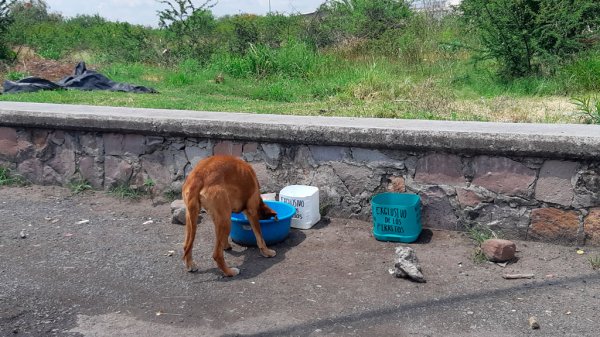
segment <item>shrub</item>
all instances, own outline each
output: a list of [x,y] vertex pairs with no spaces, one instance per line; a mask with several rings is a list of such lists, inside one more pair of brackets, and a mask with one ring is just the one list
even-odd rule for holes
[[13,19],[10,12],[11,6],[14,2],[13,0],[0,0],[0,60],[7,59],[10,54],[10,50],[7,45],[6,36],[9,26],[13,23]]
[[295,40],[289,40],[279,48],[274,48],[261,44],[257,45],[251,44],[244,55],[237,55],[230,53],[222,53],[213,58],[212,67],[219,71],[223,71],[233,76],[240,77],[252,76],[262,78],[277,75],[293,78],[306,78],[310,77],[321,68],[330,62],[329,58],[319,53],[307,45],[306,43]]
[[577,107],[577,113],[584,122],[590,124],[600,124],[600,97],[595,97],[588,96],[580,98],[573,98],[574,103]]
[[486,56],[496,59],[501,64],[501,72],[508,77],[518,77],[538,73],[551,74],[565,61],[574,55],[590,47],[587,42],[600,27],[600,3],[596,0],[505,0],[499,1],[477,0],[463,0],[460,7],[464,14],[465,19],[476,28],[487,51]]
[[600,92],[600,52],[597,52],[588,54],[581,55],[571,63],[565,66],[562,71],[565,81],[571,90],[588,91]]
[[352,37],[356,38],[377,39],[390,29],[397,29],[403,26],[405,20],[410,14],[408,2],[403,0],[329,0],[319,7],[309,26],[309,39],[319,47],[331,45]]
[[202,62],[208,61],[219,43],[215,36],[216,21],[210,10],[216,4],[212,0],[208,0],[198,6],[194,5],[191,0],[162,0],[161,3],[168,5],[168,8],[158,12],[159,18],[159,26],[167,31],[166,36],[172,47],[174,53],[180,58],[195,58]]

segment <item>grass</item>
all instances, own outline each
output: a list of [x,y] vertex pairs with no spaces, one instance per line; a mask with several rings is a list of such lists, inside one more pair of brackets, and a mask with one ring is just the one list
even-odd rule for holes
[[220,111],[307,115],[457,120],[524,122],[555,122],[576,123],[580,121],[573,103],[564,94],[550,97],[543,95],[560,94],[557,83],[550,80],[532,80],[507,84],[499,83],[492,73],[475,69],[471,71],[458,61],[444,64],[431,64],[435,71],[428,70],[425,75],[418,67],[406,68],[401,63],[385,58],[373,58],[354,62],[340,60],[323,69],[317,67],[309,78],[292,77],[281,74],[259,78],[248,76],[237,77],[224,73],[224,83],[216,83],[215,78],[222,70],[215,66],[200,67],[192,62],[185,62],[174,68],[136,64],[113,64],[101,66],[97,69],[115,81],[133,83],[157,88],[160,94],[137,94],[106,92],[70,91],[50,91],[11,95],[0,95],[0,101],[42,102],[53,103],[169,109]]
[[83,180],[77,180],[70,182],[68,186],[72,193],[75,194],[79,194],[92,189],[92,187],[87,181]]
[[109,190],[109,194],[120,199],[125,199],[138,200],[149,193],[144,189],[142,189],[123,184],[114,187]]
[[181,198],[182,197],[180,192],[170,189],[163,193],[164,197],[170,202],[174,201]]
[[125,184],[121,184],[114,187],[110,189],[108,193],[113,196],[122,199],[128,199],[137,200],[143,197],[151,195],[152,190],[156,183],[151,179],[146,179],[141,187],[133,186]]
[[17,174],[15,174],[12,170],[8,169],[10,168],[0,167],[0,186],[22,186],[27,185],[27,181],[21,176]]
[[483,263],[488,261],[487,257],[486,257],[481,248],[481,244],[486,240],[494,238],[498,238],[498,236],[495,232],[488,228],[479,225],[475,225],[467,229],[467,236],[473,240],[477,245],[472,254],[472,258],[473,262],[478,263]]
[[597,256],[590,257],[589,260],[590,263],[592,268],[595,270],[599,270],[600,268],[600,255],[595,255]]
[[489,239],[496,238],[498,238],[498,236],[495,232],[488,228],[479,225],[475,225],[467,229],[467,233],[468,237],[475,241],[478,245],[480,245],[485,241]]

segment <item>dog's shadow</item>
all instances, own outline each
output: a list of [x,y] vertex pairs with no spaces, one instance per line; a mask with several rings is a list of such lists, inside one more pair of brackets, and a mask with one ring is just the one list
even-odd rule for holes
[[[269,245],[269,248],[275,250],[277,254],[275,257],[269,258],[263,257],[256,246],[248,246],[240,245],[234,242],[232,243],[233,249],[225,252],[225,258],[227,261],[227,255],[237,256],[235,257],[243,256],[245,260],[239,265],[229,265],[240,269],[240,274],[232,278],[224,277],[219,280],[224,281],[229,281],[237,279],[249,279],[254,278],[278,263],[282,262],[286,257],[286,253],[301,243],[306,239],[306,234],[297,229],[291,229],[288,237],[283,241],[273,245]],[[213,268],[213,272],[223,275],[219,269]],[[240,251],[240,246],[243,249]]]

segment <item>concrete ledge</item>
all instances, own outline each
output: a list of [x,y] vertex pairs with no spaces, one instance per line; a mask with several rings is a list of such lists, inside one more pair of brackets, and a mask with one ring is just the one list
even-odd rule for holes
[[560,158],[596,158],[600,156],[600,125],[534,124],[433,121],[414,120],[277,115],[131,108],[8,102],[0,102],[0,126],[114,132],[169,136],[183,136],[250,141],[345,146],[386,149],[452,152],[456,153],[495,154]]

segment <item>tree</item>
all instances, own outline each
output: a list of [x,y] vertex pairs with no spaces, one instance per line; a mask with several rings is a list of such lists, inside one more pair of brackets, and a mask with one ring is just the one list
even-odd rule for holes
[[27,43],[26,32],[30,28],[45,22],[57,23],[62,21],[62,16],[58,13],[49,13],[46,1],[42,0],[21,0],[19,1],[14,1],[10,8],[11,10],[12,24],[7,34],[7,38],[10,43],[14,45],[22,45]]
[[159,26],[171,33],[173,43],[174,43],[178,53],[204,61],[207,61],[212,53],[216,43],[213,34],[216,24],[214,17],[210,9],[216,5],[216,1],[212,0],[207,0],[200,5],[196,6],[192,0],[161,0],[160,3],[167,5],[166,9],[157,12],[159,17]]
[[15,0],[0,0],[0,60],[8,58],[10,51],[6,44],[6,34],[9,27],[13,22],[10,10]]
[[464,17],[478,32],[487,51],[487,56],[495,59],[501,64],[501,73],[509,77],[516,77],[539,73],[551,73],[562,63],[566,61],[576,54],[590,47],[585,41],[600,30],[600,3],[596,0],[463,0],[460,6]]

